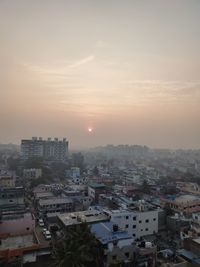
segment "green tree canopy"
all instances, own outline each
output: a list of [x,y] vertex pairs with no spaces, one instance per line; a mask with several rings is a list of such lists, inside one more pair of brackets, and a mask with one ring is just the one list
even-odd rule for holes
[[103,267],[103,247],[91,232],[86,223],[83,224],[71,226],[67,230],[64,238],[56,242],[53,246],[53,253],[55,261],[55,266],[62,267]]

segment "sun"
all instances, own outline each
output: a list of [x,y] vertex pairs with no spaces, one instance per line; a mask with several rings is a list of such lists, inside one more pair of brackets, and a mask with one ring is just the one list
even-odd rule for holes
[[88,129],[89,134],[90,132],[91,134],[93,130],[90,126]]

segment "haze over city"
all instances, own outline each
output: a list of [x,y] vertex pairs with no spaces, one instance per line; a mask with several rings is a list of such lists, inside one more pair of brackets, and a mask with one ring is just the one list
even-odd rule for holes
[[34,136],[47,136],[67,137],[72,147],[92,147],[109,143],[118,144],[144,144],[151,147],[182,148],[200,148],[200,79],[199,75],[200,65],[200,36],[199,25],[200,1],[196,0],[145,0],[106,0],[79,0],[73,1],[61,0],[35,1],[19,0],[1,0],[0,5],[0,123],[1,124],[0,143],[20,143],[21,138],[30,138]]

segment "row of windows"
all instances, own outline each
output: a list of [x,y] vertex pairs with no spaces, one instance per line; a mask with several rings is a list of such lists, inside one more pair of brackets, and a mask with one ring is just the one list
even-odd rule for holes
[[49,204],[51,205],[41,205],[42,208],[48,208],[61,207],[67,207],[71,205],[72,204],[51,204],[53,205]]
[[[134,216],[133,218],[134,222],[136,220],[136,216]],[[148,223],[149,221],[149,219],[146,219],[145,222]],[[127,221],[129,218],[129,216],[126,216]],[[153,221],[156,221],[156,218],[153,218]],[[143,223],[142,222],[140,219],[139,223]]]
[[[129,224],[127,224],[126,223],[125,228],[129,228]],[[144,221],[147,223],[150,221],[148,219]],[[136,225],[133,225],[132,228],[135,229],[136,227]],[[153,221],[156,221],[156,218],[154,218]],[[140,223],[142,223],[141,219],[139,222]]]
[[[134,215],[133,220],[136,220],[136,216],[135,217]],[[126,216],[127,221],[129,218],[129,216]]]
[[[145,223],[149,223],[149,219],[147,219],[146,218]],[[153,221],[156,221],[156,218],[153,218]],[[139,220],[139,223],[142,223],[142,220]]]

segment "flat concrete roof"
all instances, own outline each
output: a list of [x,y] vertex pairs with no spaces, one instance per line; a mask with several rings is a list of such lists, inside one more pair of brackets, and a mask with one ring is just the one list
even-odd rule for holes
[[49,205],[62,204],[73,203],[73,201],[69,198],[61,198],[51,197],[53,198],[41,199],[39,200],[39,204],[42,205]]
[[48,191],[46,192],[36,192],[35,195],[36,198],[44,198],[47,197],[45,198],[49,197],[53,197],[54,195],[52,192]]
[[182,196],[177,196],[179,197],[175,198],[175,201],[179,203],[188,202],[199,200],[200,200],[200,198],[198,196],[192,195],[180,195]]
[[105,184],[101,183],[93,183],[89,184],[89,187],[96,189],[101,189],[105,188]]
[[93,223],[97,222],[106,221],[108,220],[108,216],[103,213],[102,213],[98,211],[80,211],[82,212],[78,212],[59,214],[58,216],[59,220],[66,226],[69,226],[75,224],[79,224],[84,222],[89,223]]
[[35,241],[34,243],[34,238],[33,234],[29,234],[27,235],[15,236],[4,238],[6,239],[1,239],[1,243],[0,250],[5,249],[9,249],[14,248],[12,249],[19,248],[28,247],[33,245],[37,243]]

